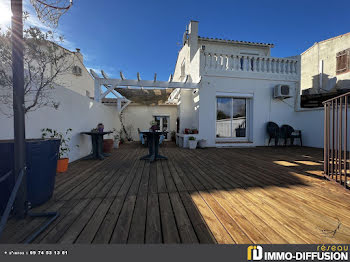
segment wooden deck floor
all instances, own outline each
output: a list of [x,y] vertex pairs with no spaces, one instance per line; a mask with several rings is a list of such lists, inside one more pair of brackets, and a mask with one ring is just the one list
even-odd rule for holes
[[[171,144],[161,147],[161,154],[170,157],[168,161],[163,160],[151,164],[138,158],[146,153],[146,149],[137,144],[128,144],[115,151],[112,156],[102,161],[78,161],[70,165],[68,172],[57,175],[55,192],[52,200],[36,210],[59,211],[60,216],[49,228],[35,239],[34,243],[227,243],[350,243],[350,192],[322,178],[322,151],[317,149],[293,147],[292,148],[274,147],[225,149],[202,149],[196,150],[180,149]],[[10,220],[0,243],[20,243],[45,221],[41,218],[18,221]]]

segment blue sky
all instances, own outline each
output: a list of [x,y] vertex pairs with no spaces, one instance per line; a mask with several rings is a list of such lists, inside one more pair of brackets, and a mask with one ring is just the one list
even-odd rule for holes
[[[185,27],[191,19],[199,21],[199,35],[204,36],[240,40],[275,43],[275,47],[272,51],[272,56],[282,57],[300,54],[315,42],[345,33],[350,32],[350,23],[349,19],[350,1],[297,1],[224,1],[220,0],[212,1],[181,1],[156,0],[140,1],[74,0],[74,6],[62,17],[58,30],[67,38],[66,46],[71,49],[79,46],[84,54],[87,68],[103,69],[112,76],[118,77],[120,69],[127,78],[136,78],[136,73],[140,71],[142,79],[152,79],[155,71],[159,79],[166,80],[173,71]],[[10,0],[0,0],[4,3]]]

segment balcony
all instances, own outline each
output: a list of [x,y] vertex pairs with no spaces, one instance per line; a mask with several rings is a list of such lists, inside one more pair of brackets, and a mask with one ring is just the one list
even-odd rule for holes
[[298,59],[270,57],[228,54],[209,52],[201,52],[201,68],[204,70],[203,75],[214,76],[241,77],[248,78],[281,80],[298,81],[300,73],[299,66],[300,63]]

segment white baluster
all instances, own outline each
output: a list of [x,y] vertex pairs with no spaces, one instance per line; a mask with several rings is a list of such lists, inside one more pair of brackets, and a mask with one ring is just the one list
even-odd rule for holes
[[247,57],[247,61],[246,66],[247,64],[246,71],[251,71],[250,57],[248,55]]
[[237,57],[236,66],[236,70],[239,71],[241,70],[241,58],[242,60],[241,56],[238,55]]
[[245,57],[243,56],[241,56],[241,66],[240,64],[241,69],[240,67],[241,71],[244,71],[245,66],[246,62]]
[[280,68],[279,73],[282,74],[284,73],[284,61],[282,58],[280,61]]
[[204,58],[204,67],[206,70],[208,63],[208,58],[207,53],[204,52],[203,54]]
[[227,70],[228,70],[232,71],[233,67],[233,56],[231,55],[229,56],[227,56]]
[[214,53],[210,56],[212,56],[211,59],[211,69],[215,69],[216,63],[216,58]]
[[232,71],[234,66],[234,56],[230,55],[229,57],[228,55],[228,70]]

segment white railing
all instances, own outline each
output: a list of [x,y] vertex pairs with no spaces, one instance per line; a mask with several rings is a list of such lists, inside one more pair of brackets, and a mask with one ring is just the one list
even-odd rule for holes
[[204,59],[204,68],[207,70],[230,71],[253,72],[271,73],[278,74],[284,74],[297,75],[298,73],[297,66],[298,60],[294,59],[259,56],[237,55],[224,54],[220,54],[211,52],[203,52],[202,55],[202,59]]

